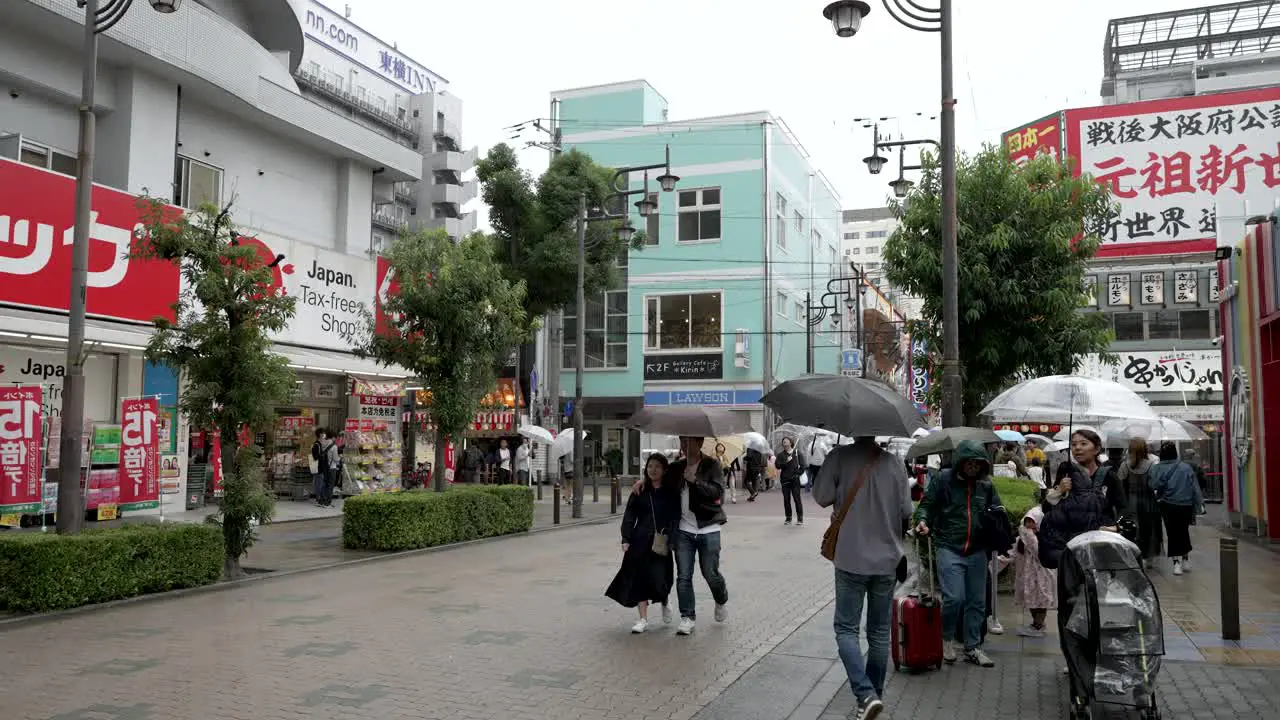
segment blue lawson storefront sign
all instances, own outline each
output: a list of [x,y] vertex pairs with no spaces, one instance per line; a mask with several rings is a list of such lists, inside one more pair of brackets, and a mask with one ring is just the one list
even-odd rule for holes
[[670,405],[693,406],[745,406],[759,403],[763,394],[761,388],[746,390],[686,390],[664,391],[646,391],[644,395],[644,406],[665,406]]

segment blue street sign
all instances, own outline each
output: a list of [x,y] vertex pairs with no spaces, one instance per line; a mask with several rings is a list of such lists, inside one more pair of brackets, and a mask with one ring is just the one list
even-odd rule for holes
[[842,370],[856,370],[860,369],[862,365],[861,358],[861,349],[847,349],[842,352]]

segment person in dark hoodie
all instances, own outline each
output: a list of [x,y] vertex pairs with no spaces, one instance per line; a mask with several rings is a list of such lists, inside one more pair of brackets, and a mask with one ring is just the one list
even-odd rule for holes
[[990,479],[991,463],[982,445],[971,441],[959,443],[953,455],[953,469],[944,470],[930,483],[914,517],[917,534],[933,536],[933,546],[943,599],[944,661],[954,663],[958,657],[954,641],[958,629],[963,631],[965,661],[984,667],[993,667],[994,663],[982,649],[982,631],[986,615],[987,559],[985,544],[981,536],[982,520],[988,507],[1000,507],[1002,503]]
[[720,571],[721,527],[727,520],[722,507],[724,483],[721,467],[716,459],[704,456],[701,449],[705,439],[700,437],[680,437],[685,458],[672,464],[669,469],[670,477],[677,481],[671,485],[679,489],[681,514],[675,541],[678,604],[681,617],[677,629],[678,635],[689,635],[694,631],[696,614],[693,575],[696,562],[710,589],[715,602],[714,617],[717,623],[726,621],[728,596],[726,582]]

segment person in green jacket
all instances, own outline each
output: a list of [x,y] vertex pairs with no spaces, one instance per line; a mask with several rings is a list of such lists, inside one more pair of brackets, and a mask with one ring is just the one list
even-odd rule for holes
[[987,507],[1002,505],[991,481],[991,464],[985,449],[978,443],[966,441],[958,444],[953,457],[953,466],[932,479],[914,516],[917,534],[932,536],[937,569],[943,600],[944,661],[954,663],[957,658],[957,649],[952,639],[957,637],[957,625],[963,628],[965,661],[984,667],[995,665],[982,649],[982,627],[986,616],[987,554],[980,537],[981,521]]

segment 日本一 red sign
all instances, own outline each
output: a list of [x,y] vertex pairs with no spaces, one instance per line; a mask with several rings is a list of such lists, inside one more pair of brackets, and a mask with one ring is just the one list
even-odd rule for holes
[[[0,159],[0,302],[65,312],[69,306],[75,200],[75,179],[6,159]],[[179,293],[179,271],[173,263],[130,259],[140,215],[134,195],[95,185],[93,191],[86,304],[88,314],[147,323],[158,317],[172,318],[172,306]]]
[[1015,164],[1022,165],[1040,154],[1046,154],[1056,160],[1060,159],[1062,147],[1061,138],[1061,113],[1054,113],[1032,123],[1007,132],[1002,135],[1002,143],[1009,157]]
[[1068,154],[1075,160],[1077,174],[1087,173],[1110,188],[1119,209],[1089,231],[1099,234],[1103,244],[1098,256],[1152,255],[1214,250],[1222,220],[1222,234],[1233,236],[1243,230],[1243,222],[1249,215],[1270,213],[1280,192],[1280,86],[1258,90],[1195,96],[1065,111]]
[[122,425],[119,470],[119,509],[124,510],[138,510],[158,507],[160,495],[158,401],[153,397],[124,399],[121,404]]
[[37,386],[0,388],[0,514],[39,512],[42,500],[42,389]]

